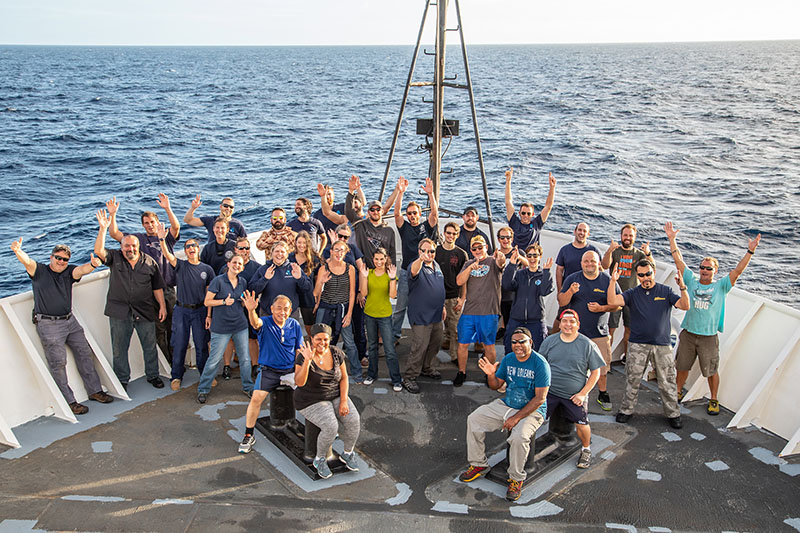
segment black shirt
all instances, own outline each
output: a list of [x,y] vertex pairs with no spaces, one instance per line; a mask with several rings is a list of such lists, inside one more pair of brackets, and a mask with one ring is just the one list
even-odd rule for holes
[[456,282],[456,277],[461,271],[467,260],[467,253],[457,245],[451,250],[447,250],[441,245],[436,248],[435,256],[435,260],[439,265],[444,277],[445,293],[446,299],[458,298],[460,292],[460,288]]
[[[309,367],[307,380],[305,385],[294,390],[294,405],[297,410],[301,410],[321,401],[329,401],[340,397],[340,388],[339,384],[342,377],[340,368],[345,358],[344,353],[337,347],[331,345],[330,349],[333,360],[333,367],[330,371],[319,368],[313,360]],[[301,354],[297,354],[295,365],[302,365],[305,357]]]
[[35,313],[53,316],[63,316],[71,313],[72,293],[72,284],[76,282],[71,275],[76,265],[68,265],[63,272],[57,273],[51,270],[48,264],[37,263],[34,274],[31,278],[33,290]]
[[412,262],[419,257],[419,253],[418,249],[419,243],[423,238],[428,238],[435,241],[437,236],[437,229],[430,225],[427,219],[416,226],[412,226],[408,221],[404,221],[403,225],[397,228],[401,239],[402,257],[402,264],[401,268],[407,270]]
[[235,253],[235,241],[231,240],[226,240],[223,244],[219,244],[215,239],[207,243],[202,249],[200,257],[200,261],[209,265],[217,275],[221,274],[223,268]]
[[105,249],[106,259],[104,264],[110,267],[110,275],[109,286],[104,314],[112,318],[126,319],[131,312],[135,318],[140,317],[148,321],[154,322],[157,318],[153,291],[166,287],[156,262],[148,255],[141,253],[139,259],[133,268],[125,258],[121,250],[111,250]]

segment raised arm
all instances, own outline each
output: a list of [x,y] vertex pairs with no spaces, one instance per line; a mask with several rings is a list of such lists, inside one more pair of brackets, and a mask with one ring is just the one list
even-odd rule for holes
[[511,182],[513,175],[513,167],[510,167],[505,173],[505,201],[507,220],[510,221],[515,212],[515,210],[513,202],[513,198],[511,190]]
[[183,218],[184,222],[194,227],[198,227],[203,226],[202,220],[194,215],[195,211],[202,205],[201,196],[199,193],[192,201],[189,209]]
[[257,330],[261,328],[263,324],[263,322],[257,314],[257,310],[260,302],[260,297],[256,299],[256,293],[253,291],[249,291],[245,290],[241,298],[242,303],[246,310],[249,322],[254,329]]
[[403,226],[405,222],[403,216],[402,207],[403,197],[408,185],[408,181],[402,176],[398,178],[397,184],[395,189],[397,192],[395,199],[394,212],[395,223],[398,230]]
[[397,194],[398,196],[398,190],[396,186],[392,191],[387,199],[384,203],[382,207],[382,216],[385,216],[390,210],[394,204]]
[[90,262],[79,266],[72,270],[72,276],[75,281],[79,281],[83,276],[90,273],[95,269],[102,265],[101,260],[92,253],[90,257]]
[[680,299],[675,303],[675,307],[684,311],[688,311],[690,307],[690,300],[687,289],[686,285],[684,284],[682,275],[679,272],[674,278],[676,283],[679,287],[680,291]]
[[170,223],[170,227],[169,231],[176,240],[178,239],[180,230],[180,223],[178,219],[171,208],[170,202],[168,196],[163,193],[159,193],[157,203],[166,213]]
[[676,229],[671,221],[666,221],[664,228],[665,232],[669,240],[670,246],[670,252],[677,270],[680,275],[682,276],[686,267],[686,265],[677,244],[676,237],[680,230]]
[[177,263],[177,258],[170,252],[169,248],[166,243],[167,230],[163,223],[159,222],[157,228],[157,233],[162,253],[169,263],[174,269]]
[[295,364],[295,383],[298,387],[302,387],[306,384],[313,353],[311,345],[308,341],[304,341],[299,351],[303,358],[303,362],[301,365]]
[[480,268],[481,264],[477,260],[473,260],[469,267],[466,267],[457,275],[456,280],[457,284],[460,286],[466,285],[471,275],[471,272]]
[[556,180],[551,171],[549,174],[549,190],[547,198],[544,206],[540,213],[543,224],[547,219],[552,209],[554,202],[555,193],[556,185]]
[[612,239],[610,244],[602,258],[601,265],[604,270],[607,270],[611,268],[612,259],[612,255],[614,251],[620,247],[620,244],[613,239]]
[[335,224],[340,225],[338,224],[348,223],[349,221],[346,216],[336,213],[332,210],[332,206],[328,203],[325,186],[320,182],[317,186],[318,193],[320,194],[320,200],[321,208],[325,217]]
[[23,251],[21,247],[23,240],[21,236],[17,241],[13,241],[11,245],[11,249],[15,254],[18,260],[22,263],[26,270],[29,276],[33,276],[35,272],[37,267],[37,263],[27,255],[27,253]]
[[761,234],[759,233],[755,239],[749,239],[748,248],[744,255],[735,268],[729,275],[731,283],[731,285],[734,285],[745,269],[759,244],[761,239]]
[[612,271],[607,292],[607,304],[620,307],[625,305],[624,297],[620,294],[617,294],[616,289],[617,284],[620,274],[616,264]]
[[359,199],[362,205],[366,206],[366,200],[360,180],[360,178],[356,175],[352,175],[349,181],[348,187],[350,192]]
[[97,210],[96,217],[98,221],[99,227],[94,247],[94,252],[101,261],[105,262],[107,258],[105,247],[105,238],[110,222],[108,215],[105,210]]
[[115,197],[114,197],[106,202],[106,207],[110,217],[108,231],[109,235],[116,241],[120,242],[125,235],[118,229],[116,216],[119,206],[119,202],[117,202]]
[[424,190],[428,196],[430,211],[428,217],[428,222],[432,228],[437,228],[438,224],[438,203],[435,197],[432,179],[428,177],[425,181]]
[[563,307],[568,305],[572,299],[573,295],[580,290],[580,284],[577,282],[572,282],[569,287],[566,288],[562,291],[557,294],[557,299],[559,306]]

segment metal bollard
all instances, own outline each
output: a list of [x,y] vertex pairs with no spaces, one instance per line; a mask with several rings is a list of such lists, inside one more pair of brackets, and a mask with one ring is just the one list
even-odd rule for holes
[[578,442],[574,424],[566,420],[563,413],[563,408],[559,407],[551,415],[549,423],[549,431],[554,437],[559,446],[571,446]]
[[270,409],[269,424],[272,429],[279,429],[283,428],[290,422],[295,419],[295,409],[293,399],[293,389],[285,385],[279,385],[269,394],[270,402]]

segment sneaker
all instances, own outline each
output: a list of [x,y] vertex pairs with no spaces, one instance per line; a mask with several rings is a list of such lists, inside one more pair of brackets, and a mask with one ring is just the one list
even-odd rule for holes
[[199,403],[204,404],[206,403],[208,395],[207,393],[198,393],[197,400]]
[[420,394],[420,389],[418,385],[414,379],[404,379],[402,383],[403,387],[410,393],[415,394]]
[[77,402],[71,402],[69,406],[73,414],[77,415],[81,415],[85,414],[89,411],[88,407]]
[[400,383],[396,383],[392,385],[392,387],[394,392],[401,392],[403,389],[403,385]]
[[714,416],[719,415],[720,411],[719,403],[718,400],[711,399],[708,404],[707,411],[708,415]]
[[357,472],[359,469],[357,462],[357,457],[354,451],[350,453],[342,453],[339,457],[340,461],[351,471]]
[[686,394],[686,390],[684,389],[680,389],[682,390],[678,391],[677,398],[678,403],[681,403]]
[[249,398],[252,398],[253,391],[252,390],[248,391],[246,390],[242,390],[243,394]]
[[363,381],[363,383],[365,386],[369,386],[373,384],[375,380],[374,379],[370,377],[366,377]]
[[325,479],[329,478],[333,475],[329,467],[325,458],[315,458],[312,463],[318,474],[320,478]]
[[453,381],[453,386],[458,387],[462,386],[466,379],[466,373],[462,372],[459,371]]
[[621,412],[618,412],[616,416],[616,422],[621,423],[628,423],[632,416],[631,414],[625,414]]
[[470,482],[488,473],[490,467],[479,467],[470,465],[466,471],[459,475],[459,480],[463,482]]
[[93,394],[88,397],[90,400],[95,401],[102,403],[109,403],[113,402],[114,398],[102,390]]
[[585,469],[589,467],[591,463],[591,459],[592,455],[590,449],[582,449],[577,464],[577,468]]
[[677,416],[678,417],[668,418],[669,425],[674,429],[680,429],[682,428],[682,424],[681,417]]
[[153,378],[148,378],[147,380],[154,388],[159,389],[163,388],[164,384],[160,377],[157,377]]
[[435,369],[431,369],[430,371],[426,372],[421,372],[420,376],[423,377],[434,380],[441,380],[442,377],[440,372],[439,371]]
[[518,500],[520,496],[522,491],[523,481],[508,480],[508,484],[509,483],[506,495],[506,499],[509,501],[514,501]]
[[607,391],[600,391],[598,395],[597,401],[603,411],[608,411],[612,410],[612,403],[609,395]]
[[223,366],[222,377],[225,380],[230,380],[232,376],[231,367],[227,365]]
[[176,391],[180,390],[181,383],[181,379],[172,379],[170,383],[171,390]]
[[254,444],[255,439],[254,435],[245,435],[243,439],[238,448],[238,453],[245,454],[250,453]]

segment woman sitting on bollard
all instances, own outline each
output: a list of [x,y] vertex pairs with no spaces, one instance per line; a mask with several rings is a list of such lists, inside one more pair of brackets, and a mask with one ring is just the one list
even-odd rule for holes
[[344,453],[340,455],[340,459],[350,471],[358,471],[357,458],[354,447],[360,431],[360,416],[348,395],[349,387],[345,355],[339,348],[330,345],[332,331],[328,325],[318,323],[311,327],[311,343],[305,342],[298,355],[295,364],[295,381],[297,388],[294,393],[294,403],[296,408],[308,422],[312,423],[320,428],[313,465],[322,479],[330,478],[332,473],[327,463],[326,455],[338,432],[344,446]]

